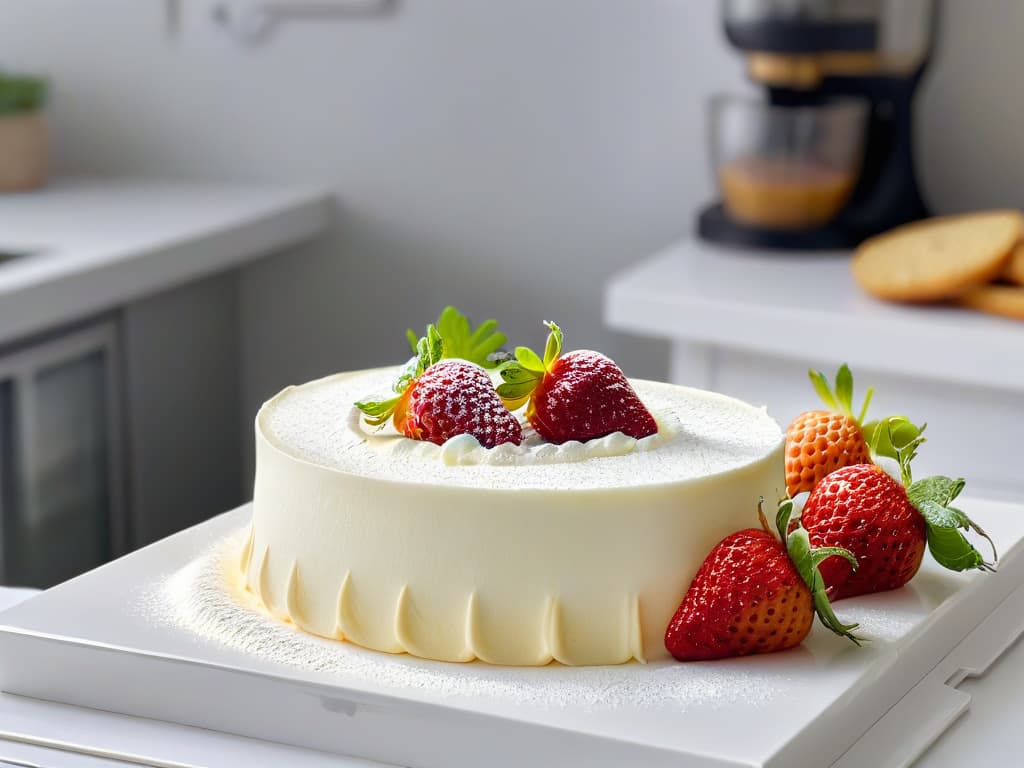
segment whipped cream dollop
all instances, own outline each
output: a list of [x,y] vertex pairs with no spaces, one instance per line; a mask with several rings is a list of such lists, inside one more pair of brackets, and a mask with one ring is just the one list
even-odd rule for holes
[[638,440],[619,432],[585,442],[546,443],[525,421],[522,445],[504,444],[488,450],[470,435],[456,436],[442,445],[406,438],[389,426],[378,428],[367,426],[353,403],[372,393],[387,392],[395,375],[394,369],[379,369],[355,374],[340,374],[285,390],[265,406],[259,418],[264,435],[283,450],[302,460],[343,471],[396,481],[459,486],[533,488],[603,488],[626,487],[695,478],[743,467],[763,457],[782,442],[781,429],[765,410],[716,393],[643,380],[630,381],[658,424],[658,432]]

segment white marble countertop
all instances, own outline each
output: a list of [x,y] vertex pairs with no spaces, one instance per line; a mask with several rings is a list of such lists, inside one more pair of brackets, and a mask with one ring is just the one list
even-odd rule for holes
[[29,253],[22,257],[0,263],[0,344],[118,306],[134,299],[227,269],[317,236],[329,225],[331,195],[323,189],[282,185],[146,179],[64,178],[39,191],[0,195],[0,252]]
[[639,334],[805,359],[828,358],[827,349],[843,349],[843,358],[853,367],[1024,392],[1024,323],[950,306],[901,306],[873,300],[855,285],[849,272],[849,253],[760,252],[717,247],[695,239],[685,239],[613,277],[607,285],[604,316],[609,327]]

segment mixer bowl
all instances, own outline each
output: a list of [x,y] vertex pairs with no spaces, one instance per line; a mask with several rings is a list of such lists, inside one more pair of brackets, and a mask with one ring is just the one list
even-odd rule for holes
[[839,99],[813,106],[787,106],[773,105],[755,97],[721,94],[712,98],[709,111],[711,155],[720,192],[728,214],[738,222],[769,229],[799,230],[820,227],[833,219],[850,197],[859,176],[869,107],[865,100]]

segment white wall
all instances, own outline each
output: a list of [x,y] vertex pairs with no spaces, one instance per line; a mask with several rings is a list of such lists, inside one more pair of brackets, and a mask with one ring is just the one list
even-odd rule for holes
[[[479,318],[494,313],[520,343],[542,344],[541,318],[560,320],[572,346],[596,346],[618,359],[632,375],[664,375],[663,347],[613,334],[601,328],[601,289],[606,276],[690,229],[694,209],[712,194],[704,147],[704,98],[714,89],[743,87],[741,64],[720,38],[716,3],[703,0],[403,0],[396,15],[387,19],[322,21],[287,26],[264,46],[245,50],[209,22],[209,0],[185,0],[183,27],[176,42],[166,36],[159,0],[0,0],[0,64],[46,70],[57,82],[53,110],[57,167],[64,171],[321,181],[338,190],[336,231],[323,243],[268,259],[244,273],[240,300],[244,325],[243,374],[246,413],[280,386],[334,370],[389,362],[404,354],[402,329],[427,322],[445,301],[457,303]],[[943,210],[999,203],[1024,206],[1024,103],[1018,81],[1024,57],[1017,35],[1024,26],[1024,4],[1013,0],[946,3],[937,63],[920,104],[921,165],[928,195]]]
[[322,181],[336,188],[340,202],[335,233],[326,242],[267,260],[244,274],[240,303],[245,324],[244,407],[249,410],[282,385],[335,370],[394,361],[405,353],[402,330],[431,320],[445,302],[455,302],[479,318],[495,314],[520,343],[543,344],[542,318],[561,321],[571,346],[600,348],[619,360],[631,374],[661,376],[665,367],[662,345],[615,336],[601,327],[601,291],[605,276],[687,231],[693,208],[710,194],[703,149],[702,95],[714,86],[738,83],[740,65],[719,42],[713,5],[672,0],[515,0],[404,0],[390,19],[297,22],[259,48],[243,49],[208,21],[208,2],[187,2],[180,39],[166,40],[162,2],[134,0],[1,0],[0,5],[0,62],[49,72],[57,83],[53,110],[57,168],[63,171]]

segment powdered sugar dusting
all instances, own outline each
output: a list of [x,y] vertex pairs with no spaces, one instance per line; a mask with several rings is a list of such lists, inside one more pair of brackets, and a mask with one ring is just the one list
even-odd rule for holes
[[505,444],[486,451],[487,462],[453,460],[453,452],[461,455],[466,445],[444,454],[438,445],[408,439],[387,429],[375,432],[362,428],[352,402],[387,390],[395,376],[394,370],[378,370],[330,377],[288,390],[265,406],[260,417],[260,427],[268,438],[286,452],[319,465],[386,480],[468,487],[566,489],[631,487],[706,478],[711,475],[741,468],[763,459],[781,444],[782,432],[767,412],[732,398],[700,390],[640,380],[630,382],[659,425],[659,433],[646,438],[645,450],[636,450],[637,441],[609,442],[618,455],[588,450],[593,440],[562,449],[539,440],[525,427],[522,448]]
[[629,708],[669,707],[683,714],[687,709],[728,707],[738,702],[758,706],[770,702],[788,676],[785,665],[766,664],[763,658],[711,663],[681,664],[672,661],[599,667],[565,667],[554,663],[545,667],[497,667],[478,662],[462,664],[429,661],[404,655],[390,655],[310,635],[259,612],[251,595],[235,585],[233,577],[245,536],[239,530],[173,574],[150,597],[153,615],[215,642],[267,661],[318,673],[340,684],[398,693],[417,692],[440,698],[515,704],[546,708],[580,708],[597,712]]

